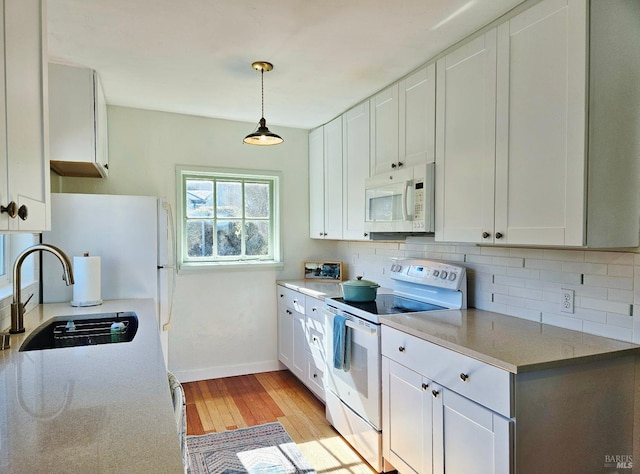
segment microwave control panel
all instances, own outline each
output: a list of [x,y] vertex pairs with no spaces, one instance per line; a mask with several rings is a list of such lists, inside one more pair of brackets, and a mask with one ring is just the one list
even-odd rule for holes
[[413,228],[418,230],[425,227],[425,215],[424,184],[424,180],[416,180],[414,183],[414,207],[413,224]]

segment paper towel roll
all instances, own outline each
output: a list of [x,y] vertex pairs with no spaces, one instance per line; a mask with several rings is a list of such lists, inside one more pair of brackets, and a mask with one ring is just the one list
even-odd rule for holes
[[73,271],[74,275],[73,296],[73,300],[70,302],[71,306],[93,306],[102,304],[101,293],[101,280],[100,257],[96,256],[89,256],[86,253],[85,256],[73,258]]

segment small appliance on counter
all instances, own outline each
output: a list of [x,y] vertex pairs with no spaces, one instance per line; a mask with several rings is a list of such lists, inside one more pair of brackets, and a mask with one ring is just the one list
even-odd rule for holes
[[[382,473],[382,424],[381,393],[382,389],[381,370],[381,315],[433,311],[446,320],[448,310],[454,320],[459,314],[458,310],[466,308],[467,300],[466,269],[462,266],[436,261],[412,259],[395,259],[390,268],[390,275],[394,282],[393,293],[378,293],[373,300],[361,302],[351,301],[344,297],[330,298],[325,299],[325,329],[327,333],[326,382],[326,415],[328,420],[375,470]],[[348,337],[334,331],[334,319],[344,319]],[[346,344],[346,357],[340,357],[340,349],[335,342]],[[333,365],[338,353],[337,359],[346,359],[349,364]]]

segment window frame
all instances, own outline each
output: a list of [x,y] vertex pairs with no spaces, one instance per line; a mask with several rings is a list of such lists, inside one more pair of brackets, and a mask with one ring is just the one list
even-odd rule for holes
[[[241,169],[217,167],[187,166],[176,166],[177,247],[177,257],[178,272],[183,273],[193,271],[228,269],[280,269],[284,266],[282,261],[283,253],[280,209],[281,203],[282,173],[278,171]],[[269,183],[271,191],[270,200],[270,210],[272,214],[270,232],[270,250],[272,254],[272,258],[250,257],[237,258],[227,256],[220,258],[215,257],[211,259],[187,257],[187,239],[186,235],[187,219],[185,210],[186,204],[186,183],[187,179],[203,179],[240,180],[245,181],[256,180]],[[215,215],[211,219],[214,223],[214,241],[216,233],[215,224],[217,219]],[[244,215],[241,219],[243,225],[246,221]]]

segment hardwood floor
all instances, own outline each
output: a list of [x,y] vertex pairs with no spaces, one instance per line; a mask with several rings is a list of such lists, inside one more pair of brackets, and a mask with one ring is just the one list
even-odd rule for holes
[[368,474],[375,473],[351,448],[326,420],[324,405],[288,370],[249,375],[183,383],[187,404],[187,435],[197,435],[234,429],[277,421],[281,423],[306,458],[319,473],[359,473]]

